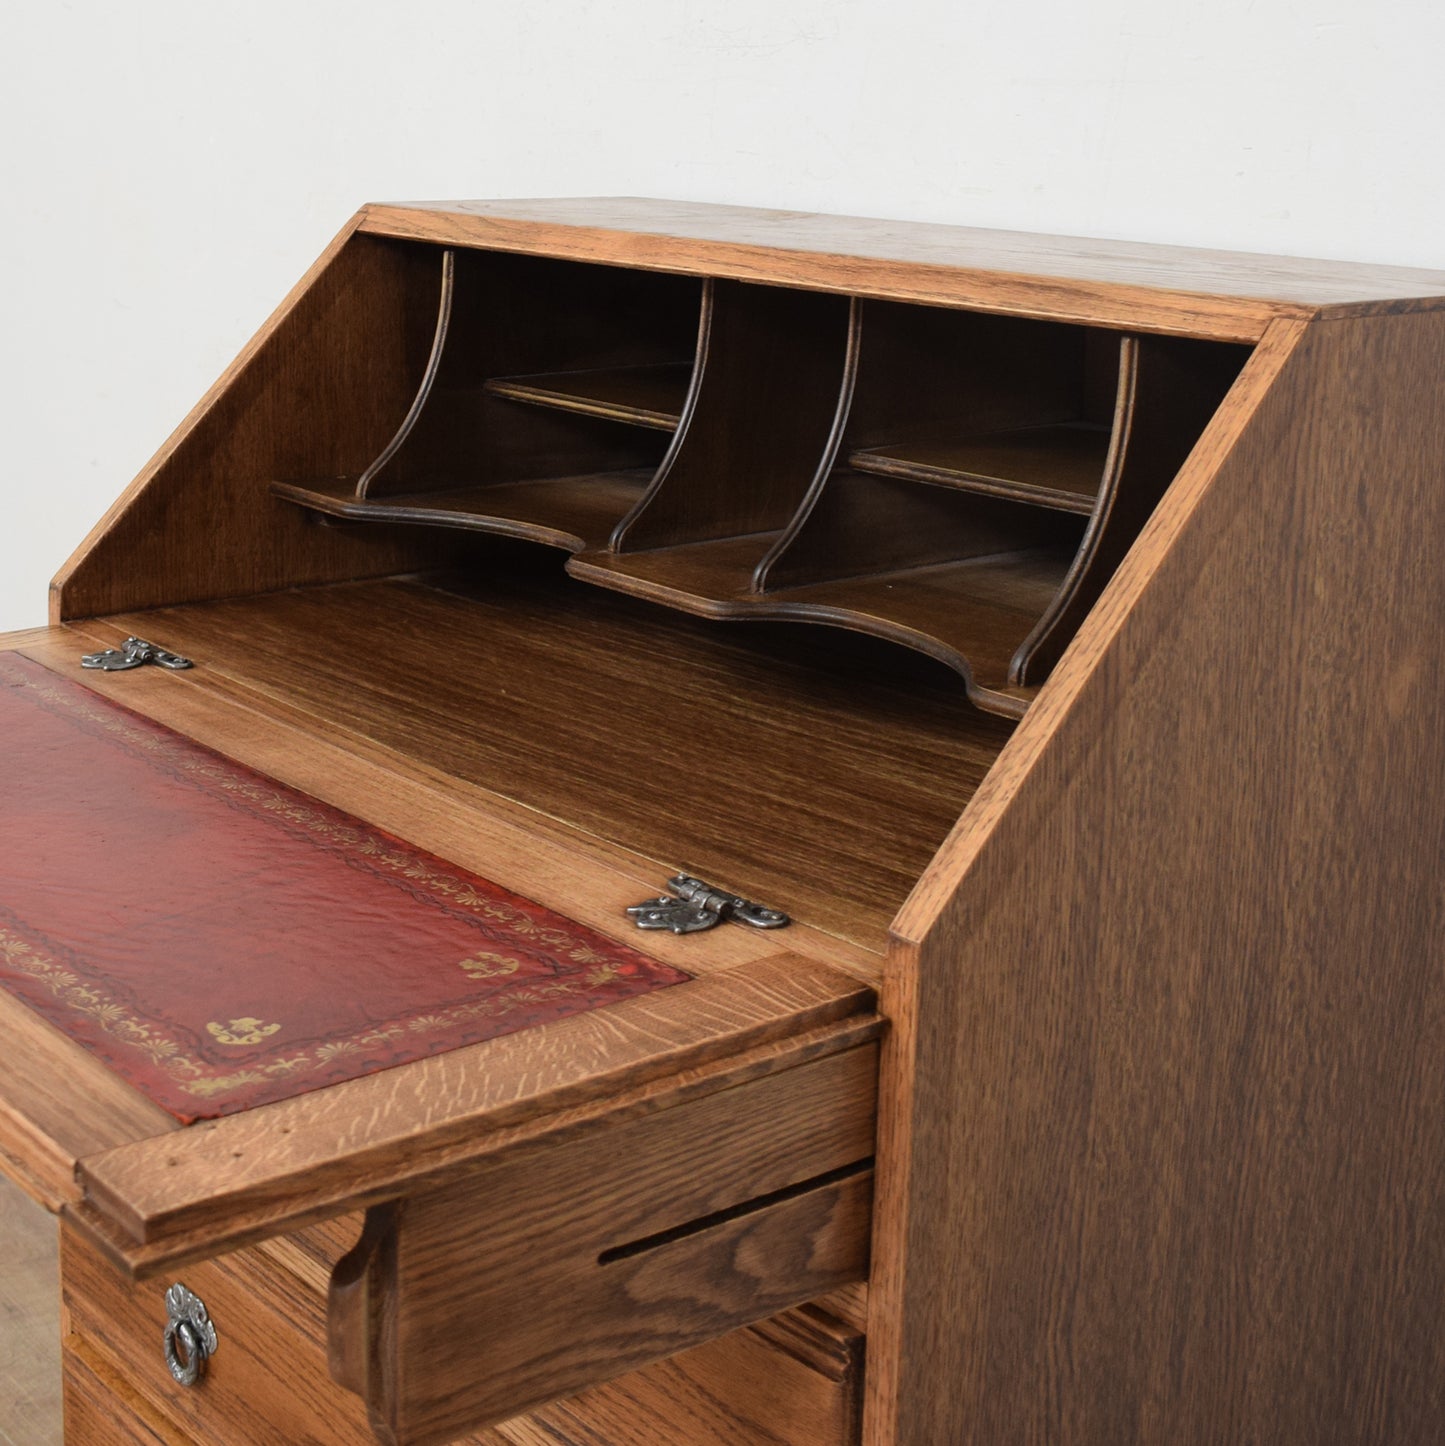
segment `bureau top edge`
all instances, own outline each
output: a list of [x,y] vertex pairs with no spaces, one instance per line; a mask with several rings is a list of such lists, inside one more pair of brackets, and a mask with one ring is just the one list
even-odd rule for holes
[[638,198],[570,198],[564,199],[461,201],[368,205],[361,213],[359,228],[371,234],[832,291],[1229,341],[1256,342],[1275,319],[1445,308],[1445,272],[942,225]]

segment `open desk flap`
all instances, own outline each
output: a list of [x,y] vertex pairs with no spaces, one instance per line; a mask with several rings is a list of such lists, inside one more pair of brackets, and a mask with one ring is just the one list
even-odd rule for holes
[[0,803],[0,987],[20,999],[183,1123],[243,1110],[681,982],[687,975],[226,759],[15,654],[0,655],[0,723],[10,775]]

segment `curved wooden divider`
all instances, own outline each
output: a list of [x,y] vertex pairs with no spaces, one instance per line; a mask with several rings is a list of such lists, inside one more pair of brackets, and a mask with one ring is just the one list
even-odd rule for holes
[[[819,623],[873,635],[931,656],[959,673],[971,700],[982,710],[1018,718],[1115,569],[1242,367],[1247,348],[1187,339],[1132,335],[724,280],[692,281],[698,311],[691,363],[681,360],[676,304],[688,279],[574,266],[551,299],[532,276],[530,301],[483,269],[525,262],[445,250],[434,339],[416,397],[394,437],[358,481],[273,482],[274,495],[345,522],[380,521],[500,534],[565,549],[570,576],[708,618]],[[544,333],[545,348],[515,341],[529,319]],[[495,374],[515,358],[534,365],[522,373]],[[607,325],[641,331],[607,338]],[[553,369],[534,369],[541,351]]]

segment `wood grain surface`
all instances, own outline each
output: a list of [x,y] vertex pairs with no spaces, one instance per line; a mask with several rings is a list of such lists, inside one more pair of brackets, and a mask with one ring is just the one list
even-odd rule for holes
[[[370,499],[625,470],[657,467],[668,438],[603,408],[536,406],[536,398],[501,394],[490,384],[497,379],[538,373],[589,374],[612,368],[688,367],[695,342],[701,288],[696,281],[612,266],[580,266],[566,261],[463,249],[445,252],[453,286],[442,285],[441,316],[432,301],[433,328],[429,363],[403,427],[358,481],[357,490]],[[413,247],[415,265],[440,269],[437,247]],[[280,480],[325,481],[331,473],[275,473]]]
[[88,1446],[189,1446],[160,1414],[127,1386],[125,1380],[81,1341],[73,1341],[64,1352],[64,1428],[72,1442],[81,1442]]
[[822,1310],[806,1306],[642,1369],[499,1427],[499,1433],[516,1446],[763,1446],[857,1446],[860,1436],[864,1338],[860,1332]]
[[414,393],[435,313],[435,274],[416,249],[353,234],[347,227],[68,560],[51,586],[51,621],[186,600],[405,570],[436,554],[436,545],[380,528],[352,534],[316,527],[299,510],[268,498],[265,487],[273,478],[356,476],[379,451],[403,417]]
[[[383,746],[268,687],[262,671],[235,678],[211,663],[177,674],[152,669],[116,674],[79,670],[76,660],[84,651],[118,645],[127,633],[108,624],[87,621],[82,629],[60,628],[26,650],[28,656],[66,677],[80,680],[102,696],[175,729],[217,751],[599,929],[633,941],[637,932],[625,915],[626,906],[654,892],[673,864],[630,852],[431,765],[397,747]],[[694,973],[706,973],[781,952],[800,953],[850,969],[871,982],[879,978],[879,956],[801,924],[781,934],[721,929],[685,940],[658,933],[648,940],[649,951]]]
[[[873,1047],[844,1052],[658,1112],[493,1162],[461,1187],[412,1195],[374,1215],[357,1253],[337,1267],[346,1289],[332,1296],[333,1337],[349,1384],[366,1396],[384,1439],[424,1446],[602,1381],[865,1275],[876,1064]],[[498,1201],[527,1202],[525,1208],[497,1209]],[[369,1353],[354,1349],[363,1335],[371,1340]]]
[[901,916],[886,998],[898,1037],[889,1065],[870,1375],[873,1442],[1426,1442],[1445,1435],[1445,1235],[1439,1062],[1445,1053],[1441,947],[1445,692],[1439,621],[1445,609],[1438,440],[1445,426],[1445,319],[1421,316],[1323,323],[1269,344],[1280,373],[1213,468],[1196,459],[1061,665],[1047,700]]
[[840,413],[846,415],[854,307],[840,299],[804,291],[716,282],[710,286],[692,393],[684,410],[677,438],[647,495],[613,533],[609,546],[616,552],[633,553],[718,538],[763,533],[786,524],[812,484],[820,465],[826,468],[829,439]]
[[685,202],[616,198],[453,201],[365,207],[361,227],[377,234],[594,260],[608,259],[638,266],[911,300],[1240,341],[1256,341],[1275,317],[1312,315],[1321,308],[1371,307],[1383,303],[1437,304],[1445,294],[1445,273],[1081,238]]
[[[326,1283],[331,1266],[356,1240],[362,1217],[351,1216],[186,1270],[182,1280],[208,1305],[220,1342],[201,1386],[184,1389],[170,1378],[160,1350],[166,1281],[128,1283],[73,1235],[66,1236],[63,1253],[67,1330],[64,1350],[66,1421],[71,1443],[155,1443],[178,1446],[204,1442],[230,1446],[375,1446],[361,1401],[332,1381],[326,1367],[325,1332]],[[458,1446],[506,1446],[489,1432],[466,1437]]]
[[81,1196],[74,1172],[79,1158],[131,1141],[168,1134],[179,1127],[175,1119],[109,1071],[96,1058],[8,994],[0,990],[0,1162],[4,1172],[37,1201],[53,1211]]
[[880,646],[844,647],[824,629],[717,629],[570,583],[549,569],[508,574],[500,564],[486,581],[449,580],[446,592],[405,581],[307,590],[112,619],[118,629],[152,634],[217,673],[463,784],[476,785],[655,861],[665,874],[680,868],[881,952],[887,925],[1007,738],[1010,725],[978,716],[951,675]]
[[635,1011],[643,997],[592,1015],[603,1023],[591,1031],[569,1029],[585,1016],[459,1050],[234,1116],[197,1125],[149,1150],[140,1145],[92,1154],[79,1167],[87,1198],[67,1213],[126,1269],[146,1275],[176,1261],[201,1257],[347,1210],[471,1175],[489,1157],[594,1128],[599,1121],[645,1116],[854,1046],[879,1033],[870,990],[798,959],[743,968],[657,993],[677,996],[667,1010]]
[[[367,1446],[376,1441],[360,1399],[329,1380],[326,1365],[326,1296],[331,1271],[360,1236],[362,1217],[346,1216],[295,1234],[275,1238],[183,1275],[211,1306],[223,1342],[201,1391],[182,1391],[158,1368],[163,1282],[125,1283],[77,1239],[67,1242],[68,1288],[78,1307],[68,1318],[64,1357],[66,1415],[72,1442],[84,1446],[180,1446],[200,1440],[260,1446]],[[526,1417],[465,1436],[460,1446],[745,1446],[856,1446],[862,1376],[860,1330],[820,1304],[789,1311]],[[43,1260],[24,1270],[45,1317],[41,1348],[52,1353],[45,1410],[24,1416],[12,1446],[57,1446],[61,1439],[56,1239],[51,1227]],[[0,1403],[0,1441],[11,1423]]]

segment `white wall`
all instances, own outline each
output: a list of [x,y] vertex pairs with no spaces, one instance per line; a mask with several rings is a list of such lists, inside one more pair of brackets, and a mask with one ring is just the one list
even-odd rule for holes
[[1438,64],[1445,38],[1445,6],[1408,0],[993,0],[555,0],[549,3],[350,3],[36,0],[0,20],[1,416],[0,629],[43,622],[47,578],[360,202],[464,196],[646,194],[1445,267],[1445,189],[1438,180],[1445,128]]

